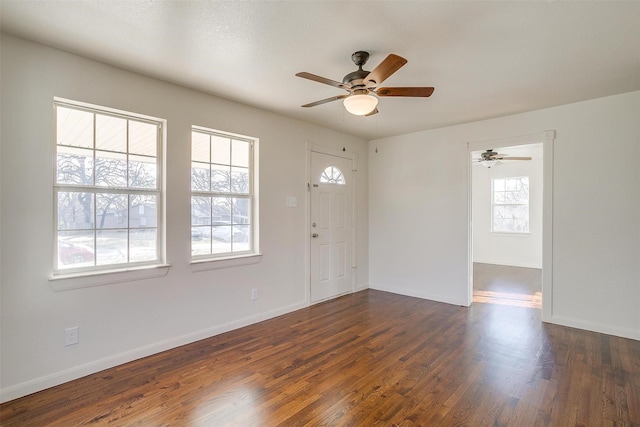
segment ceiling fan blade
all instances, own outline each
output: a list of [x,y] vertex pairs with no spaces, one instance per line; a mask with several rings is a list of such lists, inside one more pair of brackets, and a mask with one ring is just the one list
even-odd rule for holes
[[434,87],[384,87],[377,89],[376,94],[379,96],[390,96],[413,97],[427,97],[431,96],[434,91]]
[[330,102],[341,99],[345,98],[349,95],[344,94],[346,95],[339,95],[310,103],[308,104],[303,105],[300,107],[312,107]]
[[376,87],[407,63],[406,59],[394,54],[390,54],[372,71],[364,78],[364,83],[369,87]]
[[314,81],[347,90],[351,88],[351,86],[343,83],[332,80],[319,76],[306,72],[298,72],[296,76]]
[[379,111],[376,107],[374,110],[369,113],[365,115],[365,117],[372,116],[378,113]]
[[499,160],[532,160],[532,157],[509,157],[495,156],[497,157],[492,157]]

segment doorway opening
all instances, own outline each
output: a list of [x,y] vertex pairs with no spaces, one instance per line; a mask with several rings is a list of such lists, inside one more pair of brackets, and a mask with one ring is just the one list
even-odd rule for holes
[[[555,133],[550,131],[541,134],[498,140],[469,143],[469,192],[470,196],[469,205],[469,303],[496,304],[541,309],[543,321],[551,316],[551,239],[552,145]],[[487,162],[486,150],[495,154],[491,162]]]

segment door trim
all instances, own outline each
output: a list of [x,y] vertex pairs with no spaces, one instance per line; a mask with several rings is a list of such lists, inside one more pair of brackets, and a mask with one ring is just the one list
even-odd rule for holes
[[472,166],[471,155],[473,151],[483,150],[489,147],[494,148],[541,143],[543,144],[543,208],[542,275],[542,321],[551,322],[553,315],[553,178],[553,165],[554,143],[556,130],[549,130],[540,133],[501,139],[471,142],[467,142],[468,182],[468,295],[467,307],[471,305],[473,297],[473,244],[472,213]]
[[[311,179],[311,153],[314,152],[343,158],[351,160],[352,167],[350,177],[352,181],[352,248],[351,275],[351,293],[355,292],[357,285],[357,228],[358,224],[357,219],[357,168],[358,154],[354,152],[337,150],[334,148],[324,146],[309,142],[305,142],[306,150],[306,165],[305,218],[305,299],[307,305],[311,305],[311,207],[311,195],[310,191]],[[312,304],[316,304],[323,301],[317,301]]]

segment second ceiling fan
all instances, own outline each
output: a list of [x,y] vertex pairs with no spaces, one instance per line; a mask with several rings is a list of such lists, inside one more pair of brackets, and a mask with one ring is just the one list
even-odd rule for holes
[[332,86],[346,90],[348,94],[339,95],[302,105],[302,107],[311,107],[342,99],[345,107],[351,113],[357,115],[370,116],[378,112],[377,107],[378,100],[376,96],[383,97],[387,96],[406,97],[429,97],[434,92],[434,87],[379,87],[380,84],[407,63],[406,59],[394,54],[389,55],[372,71],[367,71],[362,69],[369,57],[369,53],[364,51],[357,51],[350,56],[358,69],[344,76],[342,83],[306,72],[297,73],[296,76]]
[[481,164],[489,169],[500,161],[505,160],[532,160],[532,157],[528,156],[521,156],[517,157],[515,156],[511,156],[493,151],[493,149],[488,149],[481,153],[479,158],[473,160],[473,162]]

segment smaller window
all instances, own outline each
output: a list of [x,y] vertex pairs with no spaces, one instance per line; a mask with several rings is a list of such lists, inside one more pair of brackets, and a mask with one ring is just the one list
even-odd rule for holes
[[257,229],[254,213],[257,202],[254,192],[255,169],[254,148],[257,140],[216,130],[192,127],[191,154],[192,161],[191,176],[191,238],[192,260],[206,260],[215,258],[255,254],[257,250],[255,233]]
[[320,183],[324,183],[346,185],[344,177],[340,169],[334,166],[328,166],[322,173],[320,179]]
[[511,178],[492,179],[492,232],[519,233],[529,233],[529,177],[511,177]]

